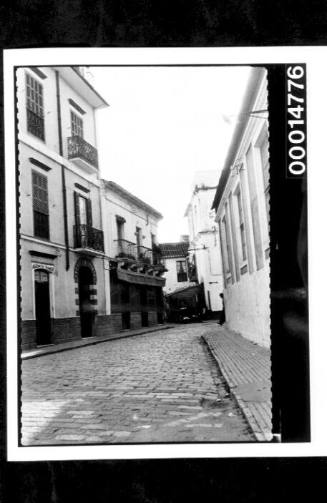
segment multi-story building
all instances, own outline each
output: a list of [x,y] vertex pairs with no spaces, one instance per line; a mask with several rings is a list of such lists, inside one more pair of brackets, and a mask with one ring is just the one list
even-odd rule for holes
[[96,139],[95,110],[107,106],[106,102],[83,76],[82,70],[78,67],[29,67],[17,69],[17,85],[20,215],[21,332],[23,349],[95,335],[97,315],[106,315],[105,271],[108,267],[104,254],[99,173]]
[[216,171],[200,171],[195,174],[192,186],[193,190],[191,198],[186,210],[185,215],[188,220],[189,233],[190,237],[189,250],[189,263],[195,273],[195,279],[198,283],[203,285],[203,290],[207,314],[212,315],[219,316],[222,310],[222,301],[220,295],[223,289],[223,281],[220,254],[220,250],[218,229],[215,219],[215,213],[211,208],[212,202],[216,191],[218,178]]
[[164,288],[165,294],[170,294],[175,291],[194,285],[193,281],[190,280],[189,275],[188,258],[189,236],[181,236],[181,241],[177,242],[165,243],[160,243],[161,263],[165,266],[166,270],[164,277],[166,281]]
[[251,73],[238,121],[230,145],[212,206],[216,211],[216,220],[219,224],[224,280],[224,298],[227,324],[232,329],[263,346],[269,346],[270,340],[269,243],[269,154],[267,96],[267,81],[266,70],[262,68],[254,68]]
[[144,202],[114,182],[102,180],[105,246],[106,252],[110,259],[110,291],[111,309],[110,324],[106,323],[105,331],[149,326],[163,322],[163,313],[164,309],[162,289],[166,281],[161,277],[165,269],[160,263],[159,250],[157,243],[157,226],[162,217],[160,213]]

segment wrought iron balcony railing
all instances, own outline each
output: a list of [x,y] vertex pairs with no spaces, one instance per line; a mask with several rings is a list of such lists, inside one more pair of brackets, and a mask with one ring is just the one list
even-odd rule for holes
[[98,169],[98,156],[97,149],[84,140],[81,136],[73,136],[68,138],[68,159],[72,160],[73,159],[81,159],[87,163]]
[[45,139],[44,118],[34,113],[34,112],[27,108],[26,110],[27,114],[27,130],[34,135],[39,138],[43,140]]
[[123,239],[116,239],[115,242],[117,246],[116,251],[116,258],[125,258],[133,260],[137,260],[137,255],[136,244],[127,240]]
[[138,261],[142,262],[149,265],[153,264],[153,254],[152,249],[142,246],[137,246],[137,249]]
[[75,248],[86,248],[91,249],[97,251],[104,252],[104,246],[103,231],[94,228],[84,224],[74,225],[74,244]]

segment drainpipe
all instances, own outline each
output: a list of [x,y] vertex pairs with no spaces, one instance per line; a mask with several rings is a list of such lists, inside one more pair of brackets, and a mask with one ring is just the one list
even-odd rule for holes
[[[65,247],[66,267],[66,271],[69,270],[70,265],[69,260],[69,245],[68,232],[67,209],[66,181],[65,178],[65,168],[63,164],[61,164],[62,188],[63,203],[64,219],[64,225]],[[62,130],[61,119],[61,106],[60,97],[59,74],[57,70],[55,71],[56,77],[56,90],[57,106],[58,126],[59,148],[59,153],[62,158],[63,156]]]

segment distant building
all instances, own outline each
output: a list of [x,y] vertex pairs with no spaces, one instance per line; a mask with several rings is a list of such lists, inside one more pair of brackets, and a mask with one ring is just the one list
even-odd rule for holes
[[269,155],[267,97],[267,81],[266,70],[262,68],[254,68],[251,73],[238,123],[234,132],[212,206],[216,211],[216,220],[219,225],[221,249],[224,277],[224,298],[226,313],[226,320],[229,327],[263,346],[269,346],[270,342],[269,237]]
[[165,268],[160,263],[159,248],[157,244],[157,224],[163,218],[159,212],[114,182],[102,180],[103,192],[103,212],[105,248],[110,261],[110,320],[106,320],[102,330],[108,333],[122,329],[135,328],[162,323],[164,318],[163,292],[161,291],[166,281],[162,278]]
[[18,152],[20,195],[21,337],[23,349],[95,335],[97,316],[106,314],[105,287],[104,279],[106,270],[101,214],[99,170],[95,130],[95,110],[108,105],[82,74],[79,67],[30,67],[17,69],[18,133]]
[[210,314],[220,315],[222,308],[222,303],[220,295],[223,289],[223,281],[220,254],[219,236],[218,229],[215,219],[215,213],[211,208],[212,203],[217,187],[218,177],[216,171],[200,171],[195,174],[193,182],[193,192],[185,213],[185,217],[187,217],[190,237],[189,250],[189,263],[194,272],[192,280],[203,285],[204,298],[207,312]]
[[162,243],[159,245],[161,257],[161,263],[165,266],[166,270],[164,277],[166,281],[164,291],[168,295],[178,289],[182,289],[189,286],[194,285],[194,281],[191,281],[189,277],[188,258],[189,236],[183,236],[181,241],[169,243]]

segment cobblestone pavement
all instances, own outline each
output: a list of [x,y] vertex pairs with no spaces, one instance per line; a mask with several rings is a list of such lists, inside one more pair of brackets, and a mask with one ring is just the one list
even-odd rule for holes
[[170,330],[147,334],[127,339],[114,340],[96,345],[22,361],[22,445],[137,443],[158,442],[187,442],[256,441],[241,413],[227,392],[224,381],[213,358],[200,336],[210,327],[204,324],[182,325]]

